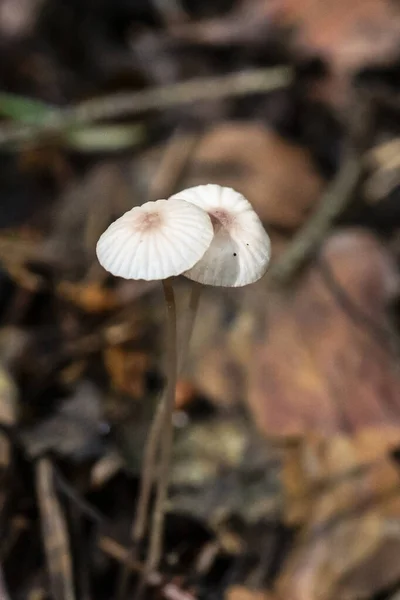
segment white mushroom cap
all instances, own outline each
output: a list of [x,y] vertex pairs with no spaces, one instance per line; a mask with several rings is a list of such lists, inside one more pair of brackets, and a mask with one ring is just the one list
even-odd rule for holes
[[149,202],[139,207],[135,207],[111,224],[98,241],[96,251],[99,262],[108,271],[114,275],[127,279],[159,280],[178,275],[191,268],[204,254],[213,239],[213,226],[207,213],[196,206],[181,200],[172,199]]
[[267,268],[270,258],[270,240],[259,218],[245,197],[232,189],[213,184],[192,187],[172,196],[173,199],[181,199],[202,208],[209,214],[214,226],[214,238],[204,256],[189,270],[184,275],[193,280],[204,284],[228,287],[239,287],[255,282],[263,276]]

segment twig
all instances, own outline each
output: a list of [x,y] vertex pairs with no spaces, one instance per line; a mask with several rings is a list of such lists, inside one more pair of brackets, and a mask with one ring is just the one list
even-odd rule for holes
[[241,96],[253,93],[266,93],[289,85],[292,79],[292,70],[288,67],[283,66],[274,68],[255,70],[219,77],[199,78],[184,82],[144,90],[137,92],[121,93],[83,102],[74,106],[56,110],[52,112],[38,124],[28,125],[8,125],[0,129],[0,146],[32,141],[44,134],[52,135],[70,128],[89,124],[97,121],[142,113],[149,110],[164,109],[200,101],[221,99],[227,97]]
[[52,595],[55,600],[75,600],[73,577],[73,572],[67,526],[63,513],[54,488],[53,474],[53,467],[50,459],[44,457],[37,460],[36,471],[36,484],[44,547],[46,556]]
[[336,176],[323,196],[317,209],[305,225],[294,238],[289,247],[282,256],[271,268],[268,275],[269,279],[278,283],[288,283],[298,271],[313,254],[324,239],[334,220],[341,214],[351,198],[360,177],[362,166],[359,157],[352,152],[348,152]]

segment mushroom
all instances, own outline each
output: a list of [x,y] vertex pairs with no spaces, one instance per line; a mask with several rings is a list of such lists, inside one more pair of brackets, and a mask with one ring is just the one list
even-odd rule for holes
[[[192,267],[203,255],[213,239],[213,226],[207,213],[193,204],[180,200],[173,199],[149,202],[139,207],[135,207],[113,222],[101,236],[96,247],[97,256],[101,265],[112,274],[127,279],[162,280],[167,308],[167,377],[167,389],[161,400],[153,423],[148,446],[153,443],[157,451],[158,438],[162,433],[161,463],[148,559],[146,565],[147,572],[156,568],[160,558],[162,549],[162,538],[169,470],[172,448],[172,415],[174,407],[178,363],[177,352],[176,311],[174,292],[170,278],[181,274]],[[142,487],[140,497],[141,507],[138,511],[132,534],[137,538],[137,531],[143,535],[145,527],[148,502],[153,478],[153,470],[145,468],[142,474]],[[153,450],[148,447],[146,453]]]
[[[179,362],[181,367],[187,353],[190,339],[193,329],[201,292],[202,284],[229,287],[239,287],[255,282],[265,273],[270,259],[270,240],[260,220],[248,201],[242,195],[230,188],[211,184],[186,189],[172,196],[169,201],[176,200],[185,201],[206,211],[212,220],[214,232],[213,239],[207,250],[195,265],[183,274],[197,284],[193,282],[181,347]],[[143,473],[154,473],[157,451],[163,425],[163,416],[156,413],[146,450],[143,465]],[[145,516],[150,494],[150,484],[145,489],[146,477],[139,495],[137,518],[134,529],[135,533],[134,538],[138,541],[144,534]],[[163,496],[159,481],[153,518],[157,521]]]
[[[270,241],[260,220],[248,201],[240,194],[232,189],[213,184],[186,189],[171,197],[169,201],[185,201],[190,205],[199,207],[208,213],[212,221],[214,233],[212,241],[203,255],[196,264],[184,273],[186,277],[201,284],[231,287],[238,287],[257,281],[266,271],[270,256]],[[133,529],[134,541],[139,542],[143,536],[146,523],[146,517],[150,496],[152,478],[155,468],[158,445],[165,421],[161,405],[154,418],[145,451],[142,484],[139,494],[138,507]],[[165,501],[166,485],[163,481],[164,468],[162,468],[158,482],[150,544],[150,550],[147,565],[149,569],[154,568],[159,558],[157,549],[155,550],[152,542],[159,544],[157,540],[161,534],[159,527],[162,506]],[[199,302],[202,286],[193,282],[178,364],[181,366],[186,356]],[[163,446],[161,451],[162,461],[166,457]]]
[[212,184],[208,184],[186,189],[170,198],[184,200],[205,210],[211,218],[214,228],[214,236],[212,242],[203,256],[194,266],[184,273],[187,278],[203,284],[226,287],[240,287],[255,282],[265,274],[270,260],[270,240],[258,216],[247,199],[241,194],[230,188]]
[[162,280],[179,275],[194,266],[206,251],[213,237],[213,230],[210,219],[203,210],[182,200],[159,200],[135,207],[113,222],[101,236],[97,244],[96,251],[99,262],[108,271],[114,275],[127,279]]

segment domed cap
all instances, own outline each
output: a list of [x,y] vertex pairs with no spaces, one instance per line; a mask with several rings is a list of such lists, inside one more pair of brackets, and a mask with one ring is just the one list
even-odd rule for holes
[[111,224],[98,241],[96,251],[99,262],[108,271],[114,275],[127,279],[159,280],[178,275],[191,268],[204,254],[213,239],[213,226],[207,213],[196,206],[183,200],[171,199],[149,202],[139,207],[135,207]]
[[214,228],[214,236],[210,246],[203,256],[191,269],[183,274],[187,277],[202,284],[229,287],[240,287],[254,282],[261,278],[266,271],[270,258],[270,240],[259,218],[245,197],[232,189],[213,184],[191,187],[171,197],[176,200],[184,200],[203,209],[210,215]]

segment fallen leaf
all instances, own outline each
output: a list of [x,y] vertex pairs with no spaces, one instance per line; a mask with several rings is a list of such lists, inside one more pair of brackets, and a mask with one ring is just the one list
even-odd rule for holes
[[400,12],[396,4],[388,0],[355,0],[350,3],[345,0],[339,0],[334,3],[328,3],[324,0],[309,0],[301,2],[294,0],[272,0],[271,11],[277,23],[294,29],[295,42],[297,47],[308,53],[325,59],[336,70],[357,70],[368,65],[379,64],[395,59],[398,49],[398,38],[400,31]]
[[279,28],[289,29],[292,33],[290,45],[297,55],[305,57],[320,57],[328,66],[330,73],[313,87],[311,94],[338,108],[348,105],[349,92],[354,74],[367,67],[394,64],[399,56],[400,12],[398,6],[390,0],[356,0],[350,3],[343,0],[327,4],[326,0],[308,0],[304,3],[293,0],[273,0],[270,6],[272,19]]
[[[249,374],[249,404],[258,427],[268,435],[295,437],[314,432],[320,435],[333,435],[339,432],[351,434],[365,430],[391,431],[400,425],[400,379],[393,345],[396,341],[385,311],[388,302],[394,298],[398,288],[398,272],[390,256],[380,242],[369,233],[361,230],[336,233],[326,243],[319,258],[324,261],[311,266],[290,293],[270,291],[258,316],[264,328],[257,326],[257,340],[248,362]],[[388,435],[386,447],[394,440]]]
[[305,149],[291,143],[260,124],[251,124],[243,122],[226,122],[213,128],[206,133],[195,148],[186,179],[182,183],[182,188],[203,183],[215,183],[234,188],[248,198],[261,219],[267,224],[285,229],[295,229],[301,225],[319,198],[324,186],[323,180],[313,164],[310,156]]
[[365,67],[394,64],[399,56],[400,11],[396,3],[389,0],[356,0],[350,3],[343,0],[329,3],[325,0],[242,0],[225,16],[177,26],[172,29],[172,34],[179,40],[189,42],[229,47],[236,44],[245,45],[249,48],[265,49],[265,40],[274,36],[284,37],[287,45],[298,59],[319,58],[328,66],[330,74],[311,88],[311,95],[337,107],[347,106],[352,75]]
[[[369,598],[396,582],[400,575],[400,567],[395,558],[400,548],[400,530],[397,525],[400,514],[400,482],[398,469],[388,459],[381,459],[363,467],[359,466],[359,454],[357,441],[339,436],[309,445],[306,441],[298,453],[298,473],[302,471],[305,484],[303,492],[309,508],[303,515],[304,525],[297,543],[286,563],[277,584],[278,595],[296,600],[332,600],[339,598],[354,600]],[[290,486],[290,480],[286,476],[285,483]]]
[[281,501],[278,477],[279,461],[279,454],[255,432],[251,424],[242,415],[236,416],[223,414],[199,423],[189,424],[176,437],[171,480],[173,487],[171,501],[172,507],[176,510],[186,512],[197,518],[205,519],[208,524],[217,528],[232,515],[240,516],[245,522],[253,524],[276,515]]

